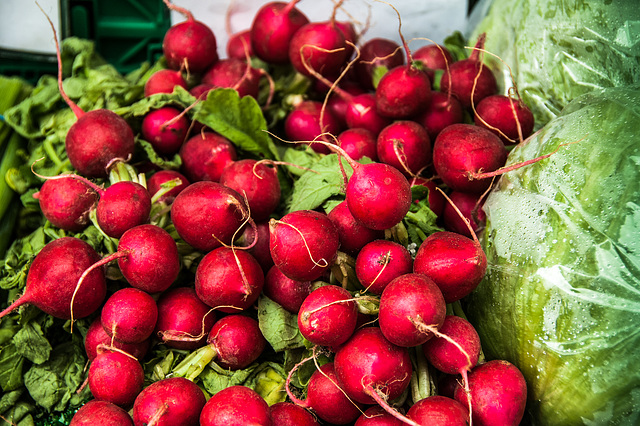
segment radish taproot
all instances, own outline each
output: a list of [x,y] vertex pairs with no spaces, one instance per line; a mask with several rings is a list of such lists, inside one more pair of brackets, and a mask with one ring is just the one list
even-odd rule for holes
[[311,100],[304,100],[294,106],[293,110],[289,112],[284,122],[284,131],[287,138],[292,141],[304,142],[310,145],[314,151],[325,154],[331,152],[326,146],[320,143],[312,143],[317,139],[326,133],[336,135],[342,131],[342,126],[340,122],[330,110],[323,107],[322,102]]
[[121,351],[129,354],[136,359],[142,360],[150,348],[151,338],[138,343],[122,343],[111,338],[103,329],[100,318],[98,315],[91,323],[86,333],[84,341],[84,345],[88,360],[91,361],[96,358],[98,354],[107,351]]
[[231,314],[222,318],[215,323],[209,334],[207,341],[208,345],[215,350],[216,356],[215,360],[217,364],[226,369],[233,370],[239,370],[247,367],[259,358],[266,347],[267,343],[261,332],[257,321],[249,316],[238,314]]
[[166,106],[161,108],[151,111],[144,116],[141,126],[141,133],[144,139],[151,144],[155,151],[161,155],[170,156],[177,153],[187,137],[190,123],[180,110],[170,106]]
[[363,87],[368,90],[374,89],[373,75],[374,71],[377,67],[383,67],[391,69],[404,64],[404,58],[401,46],[394,41],[386,38],[377,37],[367,40],[360,48],[360,54],[354,66],[354,73],[358,76],[358,80]]
[[55,226],[61,229],[72,232],[79,232],[86,228],[90,222],[89,217],[91,210],[94,209],[99,197],[98,193],[83,182],[72,177],[64,177],[59,179],[47,179],[42,185],[39,191],[33,195],[38,201],[42,212],[45,218]]
[[87,274],[81,286],[77,286],[79,280],[85,270],[98,261],[100,257],[93,247],[86,242],[75,237],[61,237],[46,244],[34,258],[27,274],[25,292],[14,302],[0,313],[0,319],[23,304],[33,305],[51,316],[62,319],[81,318],[87,317],[100,308],[107,292],[104,270],[96,269]]
[[[147,181],[147,189],[154,203],[162,203],[171,204],[177,195],[191,183],[184,175],[177,171],[168,169],[169,170],[159,170],[149,177]],[[157,193],[162,190],[162,194]]]
[[450,125],[463,122],[465,118],[465,113],[461,104],[455,96],[436,91],[433,91],[430,100],[425,110],[414,119],[424,126],[431,140],[434,141],[439,133],[444,129]]
[[412,53],[412,57],[413,61],[421,63],[423,72],[424,72],[428,75],[431,82],[433,83],[435,78],[435,70],[446,70],[449,64],[453,63],[454,61],[453,57],[449,50],[444,46],[436,44],[429,44],[419,48]]
[[374,230],[366,227],[357,222],[349,210],[348,206],[346,201],[342,201],[328,213],[328,217],[334,224],[338,231],[340,242],[340,250],[355,257],[361,249],[367,244],[375,240],[384,238],[384,232],[380,230]]
[[354,426],[403,426],[403,422],[387,412],[382,407],[378,406],[373,406],[364,411],[354,424]]
[[289,312],[297,314],[306,297],[311,293],[312,285],[311,281],[299,281],[290,279],[285,275],[274,265],[269,270],[266,275],[263,290],[264,295],[277,303]]
[[151,202],[151,197],[145,187],[137,182],[129,181],[120,181],[111,185],[102,192],[96,206],[96,216],[97,222],[104,233],[113,238],[119,239],[126,231],[138,225],[146,224],[150,220]]
[[378,161],[378,157],[376,147],[377,141],[375,135],[370,130],[363,128],[351,128],[341,132],[337,138],[337,145],[344,149],[351,158],[357,161],[365,157],[367,157],[374,161]]
[[366,291],[376,294],[381,294],[386,286],[394,279],[400,276],[411,272],[413,267],[413,262],[411,254],[407,248],[400,244],[389,240],[379,239],[366,244],[359,252],[356,257],[355,272],[358,279]]
[[497,134],[506,145],[512,145],[523,141],[532,134],[534,126],[534,117],[530,108],[519,98],[514,98],[510,96],[497,94],[483,98],[475,107],[475,114],[474,123],[479,126],[486,128]]
[[227,57],[244,60],[248,57],[250,58],[255,56],[251,42],[251,29],[236,32],[230,35],[227,42],[226,49]]
[[187,83],[183,76],[181,70],[166,69],[162,69],[153,73],[145,83],[144,88],[144,96],[148,97],[155,94],[163,93],[167,93],[169,94],[173,92],[176,86],[181,87],[186,90],[188,89]]
[[219,61],[207,69],[201,79],[201,83],[211,86],[211,88],[231,88],[237,91],[240,97],[249,96],[257,99],[259,93],[261,73],[244,59],[232,58],[226,58]]
[[307,410],[291,402],[283,401],[270,405],[270,416],[273,424],[280,426],[320,426],[320,424],[314,416]]
[[242,245],[248,247],[247,252],[254,256],[262,268],[265,274],[269,271],[274,264],[270,251],[270,239],[269,222],[266,221],[255,223],[255,230],[253,226],[246,226],[239,240]]
[[134,426],[131,416],[122,408],[107,401],[103,401],[95,399],[87,402],[79,408],[70,421],[69,426],[85,426],[106,425],[129,426]]
[[125,287],[117,291],[110,296],[105,303],[101,311],[101,323],[106,333],[115,340],[125,343],[139,343],[149,338],[153,333],[156,323],[158,314],[156,301],[147,293],[141,290],[129,287]]
[[272,424],[269,412],[269,407],[266,401],[255,391],[247,386],[236,385],[222,389],[211,397],[204,406],[200,414],[199,423],[202,426],[233,426],[250,425],[271,426]]
[[205,395],[198,385],[191,381],[181,377],[170,377],[155,382],[143,389],[134,401],[133,410],[133,418],[135,425],[176,426],[197,426],[200,414],[206,402]]
[[[483,194],[472,193],[456,191],[451,191],[448,196],[452,203],[445,204],[442,214],[443,224],[446,230],[458,233],[467,237],[472,238],[471,230],[475,233],[479,233],[479,230],[484,226],[486,215],[482,207],[484,204],[484,199]],[[467,221],[471,228],[467,227]],[[462,213],[462,217],[458,212]]]
[[311,78],[310,68],[325,76],[334,75],[340,71],[347,62],[347,46],[343,31],[335,24],[334,19],[324,22],[309,22],[298,29],[293,35],[289,44],[289,60],[296,71]]
[[144,372],[140,362],[129,355],[116,351],[108,351],[100,354],[93,360],[90,366],[88,374],[88,382],[91,393],[96,399],[108,401],[124,408],[129,408],[143,388],[144,382]]
[[376,144],[377,156],[380,162],[393,166],[407,176],[415,176],[432,163],[432,148],[430,139],[427,130],[420,124],[414,121],[408,120],[397,120],[383,129],[378,135]]
[[179,153],[182,163],[182,173],[192,182],[207,180],[215,182],[219,182],[220,177],[224,168],[237,159],[237,152],[234,145],[225,137],[216,133],[209,131],[204,131],[189,138],[180,148]]
[[416,402],[410,407],[407,413],[408,418],[417,422],[421,425],[429,425],[434,424],[452,426],[466,426],[470,424],[468,410],[459,402],[451,398],[439,395],[435,395],[420,400]]

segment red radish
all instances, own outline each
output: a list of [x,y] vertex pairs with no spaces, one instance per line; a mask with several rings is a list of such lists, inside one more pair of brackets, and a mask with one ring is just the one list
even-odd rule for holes
[[266,401],[254,390],[245,386],[237,385],[223,389],[212,396],[207,402],[201,411],[199,421],[201,426],[217,426],[250,425],[271,426],[272,422],[269,413],[269,407]]
[[175,24],[170,27],[165,34],[162,45],[164,56],[167,62],[168,67],[175,70],[179,70],[184,67],[189,73],[200,73],[218,61],[217,46],[217,42],[213,31],[205,24],[194,19],[193,15],[187,10],[172,4],[167,0],[164,1],[168,8],[178,12],[186,17],[186,21]]
[[274,404],[270,406],[270,416],[273,424],[280,426],[320,426],[320,424],[310,412],[294,403],[283,401]]
[[152,145],[155,151],[162,155],[173,155],[178,152],[183,143],[186,139],[189,129],[189,120],[183,115],[181,111],[173,107],[167,106],[152,111],[145,115],[142,122],[141,132],[144,139]]
[[302,407],[309,408],[322,420],[332,424],[342,425],[352,423],[360,414],[363,406],[351,400],[340,387],[335,370],[335,366],[332,361],[323,365],[313,373],[308,383],[307,390],[307,395],[305,400],[301,400],[293,395],[290,390],[288,384],[286,387],[287,392],[291,400],[296,404]]
[[214,349],[216,354],[216,363],[226,369],[233,370],[237,370],[245,368],[258,359],[264,350],[267,343],[261,332],[257,321],[251,317],[239,314],[232,314],[222,318],[215,323],[209,334],[207,341],[208,345]]
[[430,339],[422,345],[423,352],[430,364],[440,371],[447,374],[454,375],[458,374],[462,375],[463,383],[467,383],[467,374],[477,364],[481,350],[481,345],[480,338],[473,325],[463,318],[452,315],[447,315],[439,331],[443,336],[436,336]]
[[249,308],[257,299],[261,292],[264,285],[264,274],[261,267],[252,255],[243,250],[226,247],[219,247],[206,254],[199,263],[195,275],[195,289],[199,298],[210,307],[218,308],[223,312],[231,313]]
[[179,152],[182,162],[182,173],[192,182],[207,180],[208,181],[218,182],[224,168],[229,164],[236,160],[237,154],[235,147],[228,139],[216,133],[210,132],[204,132],[195,135],[186,141],[182,146]]
[[378,317],[380,329],[387,339],[398,346],[411,347],[423,344],[434,336],[433,329],[438,330],[443,324],[446,313],[446,303],[438,286],[427,276],[413,273],[409,273],[396,278],[386,286],[380,297],[379,313]]
[[[241,196],[234,190],[218,183],[208,181],[194,182],[177,195],[172,205],[171,212],[171,218],[177,232],[184,241],[196,249],[207,252],[223,244],[230,244],[235,233],[243,226],[243,222],[249,218],[247,207]],[[215,221],[210,219],[216,217]]]
[[275,264],[287,277],[300,281],[308,281],[317,279],[330,268],[336,257],[339,246],[339,237],[336,228],[326,214],[310,210],[301,210],[289,213],[279,220],[271,219],[270,224],[270,251]]
[[[163,202],[167,204],[171,204],[177,195],[191,183],[189,181],[185,176],[178,172],[173,170],[161,170],[154,173],[147,181],[147,189],[152,198],[156,202]],[[164,186],[171,185],[164,193],[157,198],[156,195]]]
[[330,133],[336,135],[342,130],[341,123],[328,108],[323,110],[323,105],[320,101],[307,100],[299,103],[294,108],[287,116],[284,123],[284,129],[286,137],[292,141],[306,142],[317,152],[326,154],[331,151],[324,145],[319,143],[310,143],[317,139],[322,133]]
[[444,396],[451,398],[454,398],[454,393],[456,388],[459,384],[459,376],[457,375],[440,374],[437,379],[437,384],[438,394]]
[[378,327],[366,327],[356,331],[352,337],[338,349],[334,359],[335,370],[338,384],[347,394],[354,401],[364,404],[372,404],[377,403],[390,410],[386,401],[390,401],[400,396],[408,386],[411,379],[412,367],[408,349],[395,345],[388,341]]
[[55,42],[58,67],[58,85],[61,96],[78,119],[68,130],[65,141],[65,150],[72,166],[82,175],[86,177],[107,177],[107,168],[115,159],[126,159],[133,155],[135,144],[135,137],[131,128],[125,120],[111,110],[101,109],[85,112],[78,107],[64,92],[62,82],[62,60],[56,31],[53,22],[46,16],[52,29]]
[[82,285],[78,288],[77,283],[84,271],[101,258],[98,254],[88,243],[74,237],[62,237],[47,243],[34,258],[29,269],[26,280],[25,291],[18,299],[0,313],[0,319],[23,304],[31,304],[48,314],[57,318],[66,319],[87,317],[99,309],[106,295],[106,279],[103,271],[98,269],[94,270],[87,274]]
[[244,30],[231,35],[228,40],[226,48],[227,56],[230,58],[235,58],[243,60],[246,60],[247,57],[251,57],[255,56],[252,46],[251,41],[251,30]]
[[486,34],[481,34],[478,39],[474,50],[468,59],[457,61],[452,63],[449,68],[449,73],[445,72],[441,78],[440,89],[443,92],[447,92],[451,87],[451,92],[458,98],[464,108],[471,109],[472,105],[477,105],[483,98],[497,93],[497,82],[495,77],[490,69],[482,63],[480,56],[480,51],[484,46]]
[[346,60],[348,60],[352,57],[355,50],[353,46],[357,45],[359,38],[359,34],[358,34],[354,25],[351,21],[342,21],[334,20],[336,27],[340,29],[345,39],[346,53]]
[[118,406],[107,401],[102,401],[94,399],[89,401],[80,407],[71,420],[68,426],[86,426],[105,425],[134,426],[131,416],[125,410]]
[[354,424],[354,426],[402,426],[404,423],[395,417],[385,411],[382,407],[378,406],[372,406],[365,411],[357,420]]
[[256,56],[268,63],[277,64],[285,64],[289,62],[289,45],[294,33],[305,24],[309,23],[308,18],[295,6],[300,0],[290,0],[288,3],[277,1],[268,2],[261,7],[254,16],[250,31],[251,31],[251,43]]
[[157,302],[158,317],[155,327],[154,334],[160,338],[164,344],[171,348],[193,350],[203,346],[206,342],[207,336],[216,319],[216,315],[211,308],[199,299],[194,289],[190,287],[179,287],[163,292]]
[[416,117],[416,121],[424,126],[428,133],[431,141],[433,141],[441,131],[452,124],[461,123],[464,121],[465,115],[462,105],[456,97],[440,92],[434,91],[428,104],[425,110]]
[[279,205],[281,197],[281,189],[276,167],[271,166],[266,162],[261,162],[251,159],[243,159],[234,162],[225,167],[220,177],[220,183],[235,190],[246,198],[250,211],[251,217],[257,222],[262,222],[266,221]]
[[240,240],[245,242],[244,245],[247,246],[254,244],[251,248],[247,249],[247,252],[254,256],[262,268],[264,273],[266,274],[274,264],[270,251],[269,242],[270,238],[269,231],[269,225],[268,221],[256,223],[256,229],[250,226],[245,228],[240,239]]
[[290,41],[289,48],[289,59],[295,70],[304,75],[311,77],[310,68],[325,76],[337,74],[346,63],[348,54],[344,33],[337,26],[333,18],[327,22],[311,22],[304,25],[295,32]]
[[298,314],[298,327],[302,336],[315,345],[335,347],[345,342],[353,333],[357,324],[358,315],[356,304],[353,300],[353,296],[344,288],[334,285],[327,285],[318,288],[310,293],[305,299],[300,307]]
[[375,95],[371,93],[365,93],[363,94],[354,96],[348,95],[341,95],[348,101],[348,107],[345,114],[345,119],[348,127],[353,128],[360,127],[365,128],[377,135],[382,129],[391,123],[390,119],[382,116],[378,113],[375,104]]
[[367,157],[374,161],[378,161],[378,158],[376,146],[377,141],[375,135],[370,130],[363,128],[351,128],[344,131],[338,135],[337,142],[338,146],[344,149],[351,158],[357,161],[365,157]]
[[88,225],[90,212],[95,206],[98,200],[98,193],[84,183],[72,177],[64,177],[59,179],[49,179],[45,181],[40,189],[34,196],[38,201],[43,214],[48,221],[53,225],[61,229],[72,232],[80,232]]
[[467,426],[469,418],[468,410],[460,403],[454,399],[438,395],[434,395],[418,401],[412,406],[407,413],[407,417],[417,422],[422,425],[438,424],[450,426]]
[[534,123],[534,117],[532,112],[528,106],[519,98],[515,99],[509,96],[496,94],[483,98],[475,107],[475,117],[474,121],[476,125],[487,128],[497,134],[506,145],[512,145],[521,142],[532,134]]
[[447,186],[456,191],[482,193],[491,185],[491,179],[473,177],[477,174],[496,171],[505,165],[508,152],[500,139],[490,131],[481,127],[469,124],[453,124],[442,130],[435,140],[433,147],[433,161],[435,169],[438,175]]
[[482,227],[486,219],[486,215],[482,207],[484,203],[481,194],[453,191],[448,195],[452,203],[445,204],[443,214],[443,222],[446,230],[458,233],[470,238],[472,238],[471,232],[468,227],[466,222],[458,213],[452,204],[454,204],[465,219],[469,221],[473,231],[476,232]]
[[356,258],[355,273],[363,287],[369,292],[376,294],[381,294],[386,286],[394,279],[412,271],[413,261],[410,252],[403,246],[393,241],[378,239],[367,244],[361,249]]
[[[209,92],[216,88],[212,85],[203,83],[195,86],[190,89],[189,92],[191,95],[200,100],[206,99]],[[194,125],[194,133],[200,130]],[[196,122],[195,125],[200,124]]]
[[100,317],[96,317],[89,327],[86,334],[84,344],[86,353],[89,361],[93,361],[100,352],[112,350],[119,350],[127,353],[139,360],[143,359],[149,349],[150,343],[150,338],[139,343],[133,343],[131,344],[119,342],[112,339],[104,330],[100,321]]
[[392,40],[383,38],[372,38],[364,43],[360,49],[360,55],[355,65],[354,70],[361,85],[366,89],[374,89],[372,75],[375,68],[385,66],[388,70],[404,64],[404,58],[401,46]]
[[377,152],[379,161],[393,166],[406,175],[413,176],[417,174],[431,163],[432,159],[432,148],[428,133],[423,126],[414,121],[404,120],[394,122],[382,130],[377,137]]
[[259,93],[261,73],[244,59],[232,58],[228,58],[219,61],[209,68],[206,71],[202,77],[202,83],[212,86],[214,88],[232,88],[236,90],[240,97],[249,96],[257,98]]
[[143,389],[134,402],[133,411],[133,420],[136,425],[175,426],[190,426],[197,425],[200,414],[206,402],[204,393],[193,381],[180,377],[171,377],[153,383]]
[[[347,128],[346,119],[346,112],[349,104],[346,99],[332,92],[327,101],[327,107],[335,116],[340,122],[343,128]],[[340,80],[339,86],[347,93],[353,96],[362,94],[366,92],[360,85],[354,82],[347,82]],[[322,83],[323,87],[322,93],[326,93],[329,88],[325,84],[318,80],[318,83]]]
[[172,93],[175,87],[179,86],[186,90],[188,89],[186,80],[184,79],[180,70],[177,71],[172,69],[162,69],[153,73],[145,83],[144,88],[144,96],[148,97],[155,94],[164,93]]
[[125,343],[139,343],[149,338],[152,334],[156,324],[158,312],[156,302],[150,295],[139,289],[126,287],[117,291],[108,298],[103,307],[101,313],[101,322],[105,332],[115,340]]
[[340,250],[350,255],[354,256],[367,244],[377,239],[381,239],[385,236],[383,231],[370,229],[358,223],[354,218],[350,212],[346,201],[343,201],[331,210],[328,214],[329,219],[333,222],[338,231],[340,242]]
[[414,177],[411,181],[411,186],[421,185],[427,187],[429,191],[427,200],[430,208],[438,217],[441,217],[443,213],[446,206],[446,200],[442,194],[436,189],[437,185],[435,184],[433,180],[426,179],[419,177]]
[[469,388],[470,390],[468,394],[463,387],[457,386],[454,397],[464,406],[469,406],[469,397],[471,400],[473,425],[478,426],[498,425],[512,426],[519,425],[524,415],[527,397],[527,386],[524,377],[518,368],[505,360],[493,360],[479,365],[472,369],[468,376]]
[[117,352],[103,352],[94,359],[89,369],[88,376],[89,387],[93,396],[97,399],[108,401],[119,406],[127,408],[131,406],[138,394],[142,391],[144,382],[144,372],[140,363],[132,357],[123,353]]
[[413,60],[422,64],[424,73],[425,71],[433,83],[435,75],[434,70],[445,70],[449,64],[454,63],[454,58],[446,47],[435,44],[430,44],[422,47],[413,52],[412,56]]
[[311,292],[312,285],[311,281],[296,281],[285,276],[274,264],[266,275],[263,290],[264,295],[277,303],[289,312],[297,314],[302,304],[306,298]]
[[148,222],[151,209],[151,198],[146,188],[137,182],[129,181],[121,181],[113,184],[102,192],[96,208],[96,216],[97,222],[104,233],[113,238],[118,239],[128,230],[136,226],[144,224]]
[[425,275],[432,279],[440,289],[447,303],[451,303],[462,298],[475,289],[486,273],[487,261],[485,254],[478,242],[457,233],[443,231],[434,233],[425,239],[418,249],[414,262],[414,273]]

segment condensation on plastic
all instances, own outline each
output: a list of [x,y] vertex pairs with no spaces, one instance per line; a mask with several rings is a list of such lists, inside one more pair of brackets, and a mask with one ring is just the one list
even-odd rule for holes
[[[628,85],[640,81],[640,6],[636,0],[577,0],[573,1],[555,0],[493,0],[477,3],[471,22],[479,22],[470,36],[474,39],[481,32],[487,32],[486,49],[499,57],[512,68],[518,89],[524,100],[533,109],[538,128],[557,115],[565,105],[578,96],[595,89]],[[494,66],[502,70],[500,82],[505,90],[512,86],[512,80],[507,68],[494,59],[488,59]]]
[[509,165],[556,151],[550,158],[505,174],[486,201],[487,224],[484,236],[484,245],[489,265],[487,277],[468,299],[467,313],[479,332],[487,357],[510,360],[523,371],[529,386],[530,398],[529,409],[534,424],[547,425],[635,425],[640,424],[640,235],[640,89],[609,88],[582,96],[567,106],[563,112],[529,140],[515,149],[509,157]]

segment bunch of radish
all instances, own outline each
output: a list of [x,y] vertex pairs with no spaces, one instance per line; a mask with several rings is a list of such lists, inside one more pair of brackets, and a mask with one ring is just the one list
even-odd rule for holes
[[[173,105],[149,111],[134,130],[123,118],[108,110],[82,112],[65,94],[59,69],[60,93],[79,118],[66,137],[68,157],[78,173],[47,178],[37,196],[44,215],[55,227],[74,233],[93,225],[117,243],[117,251],[101,255],[77,237],[62,238],[49,243],[32,262],[25,294],[0,314],[0,318],[27,302],[63,320],[93,319],[84,341],[90,364],[86,381],[95,400],[79,409],[71,424],[220,425],[224,424],[297,425],[310,424],[517,425],[525,414],[526,388],[522,374],[505,360],[484,361],[478,334],[460,312],[460,303],[483,278],[488,264],[475,233],[482,227],[481,203],[494,178],[503,171],[510,146],[525,139],[533,130],[532,114],[517,96],[499,95],[494,76],[482,60],[484,39],[480,38],[468,58],[456,61],[446,47],[434,44],[411,52],[407,40],[363,39],[350,22],[336,20],[340,2],[324,20],[311,21],[297,7],[298,1],[264,3],[250,27],[231,38],[226,59],[219,59],[214,32],[184,9],[164,1],[187,18],[167,31],[163,47],[165,68],[148,77],[144,96],[169,95],[183,89],[203,103],[211,90],[229,87],[270,107],[274,86],[265,83],[271,69],[286,67],[308,83],[308,91],[291,104],[280,125],[282,139],[322,155],[338,155],[354,172],[344,183],[344,198],[329,213],[319,209],[286,211],[278,163],[243,154],[230,140],[191,119],[188,107]],[[255,390],[237,385],[206,397],[196,379],[206,364],[214,362],[231,371],[246,368],[269,350],[256,318],[255,305],[259,297],[268,297],[297,318],[298,329],[307,343],[328,357],[310,378],[306,389],[297,389],[290,383],[298,367],[291,369],[285,386],[288,400],[269,406]],[[392,238],[413,204],[412,187],[427,186],[428,202],[446,230],[432,233],[414,250]],[[146,383],[142,362],[156,344],[190,352],[172,377]],[[136,134],[164,158],[180,157],[180,168],[139,172],[127,162],[133,154]],[[442,386],[426,395],[408,397],[425,362]],[[352,264],[356,290],[335,280],[335,268],[345,256]],[[120,282],[116,291],[106,289],[116,270]],[[377,307],[364,313],[367,302]],[[316,354],[305,362],[319,362]]]

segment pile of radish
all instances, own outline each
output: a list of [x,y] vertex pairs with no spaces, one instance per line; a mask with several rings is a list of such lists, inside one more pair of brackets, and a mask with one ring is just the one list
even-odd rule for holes
[[[467,58],[458,60],[443,46],[432,44],[412,52],[407,40],[366,39],[351,22],[338,20],[340,1],[329,15],[312,21],[297,8],[298,1],[264,3],[249,28],[233,35],[221,60],[213,31],[185,10],[165,0],[166,6],[186,16],[165,34],[163,68],[148,78],[143,95],[150,98],[188,91],[195,100],[191,106],[176,104],[155,109],[131,124],[110,110],[82,111],[64,92],[60,67],[60,93],[79,118],[66,137],[67,154],[77,174],[47,176],[37,196],[44,216],[52,225],[73,234],[94,225],[115,242],[118,250],[101,254],[77,237],[60,238],[46,245],[32,262],[24,294],[0,314],[0,318],[17,313],[16,307],[29,303],[57,318],[73,321],[92,321],[84,340],[90,361],[86,382],[94,399],[80,408],[70,424],[201,425],[257,424],[262,425],[348,424],[363,425],[518,425],[524,415],[527,392],[522,373],[505,361],[483,359],[479,337],[462,312],[461,303],[486,274],[487,262],[476,235],[482,227],[482,200],[504,167],[510,147],[526,138],[533,131],[533,116],[517,95],[500,95],[490,68],[483,63],[483,39],[478,39]],[[215,92],[226,88],[255,99],[269,116],[276,101],[289,109],[270,130],[277,134],[279,152],[298,151],[314,158],[337,157],[343,193],[335,198],[330,208],[291,210],[284,191],[303,173],[314,173],[313,165],[288,163],[239,149],[234,142],[197,120],[199,107]],[[308,356],[288,366],[276,404],[248,386],[234,385],[211,395],[202,387],[199,376],[210,362],[230,371],[241,370],[262,359],[283,360],[263,334],[257,306],[265,297],[277,304],[283,315],[294,316]],[[407,228],[403,221],[415,204],[424,200],[437,218],[438,229],[414,245],[397,235]],[[159,156],[180,159],[179,167],[160,169],[131,164],[136,137],[148,141]],[[150,380],[144,369],[158,347],[177,349],[184,356],[171,374]],[[271,75],[284,69],[306,84],[304,94],[281,97]]]

